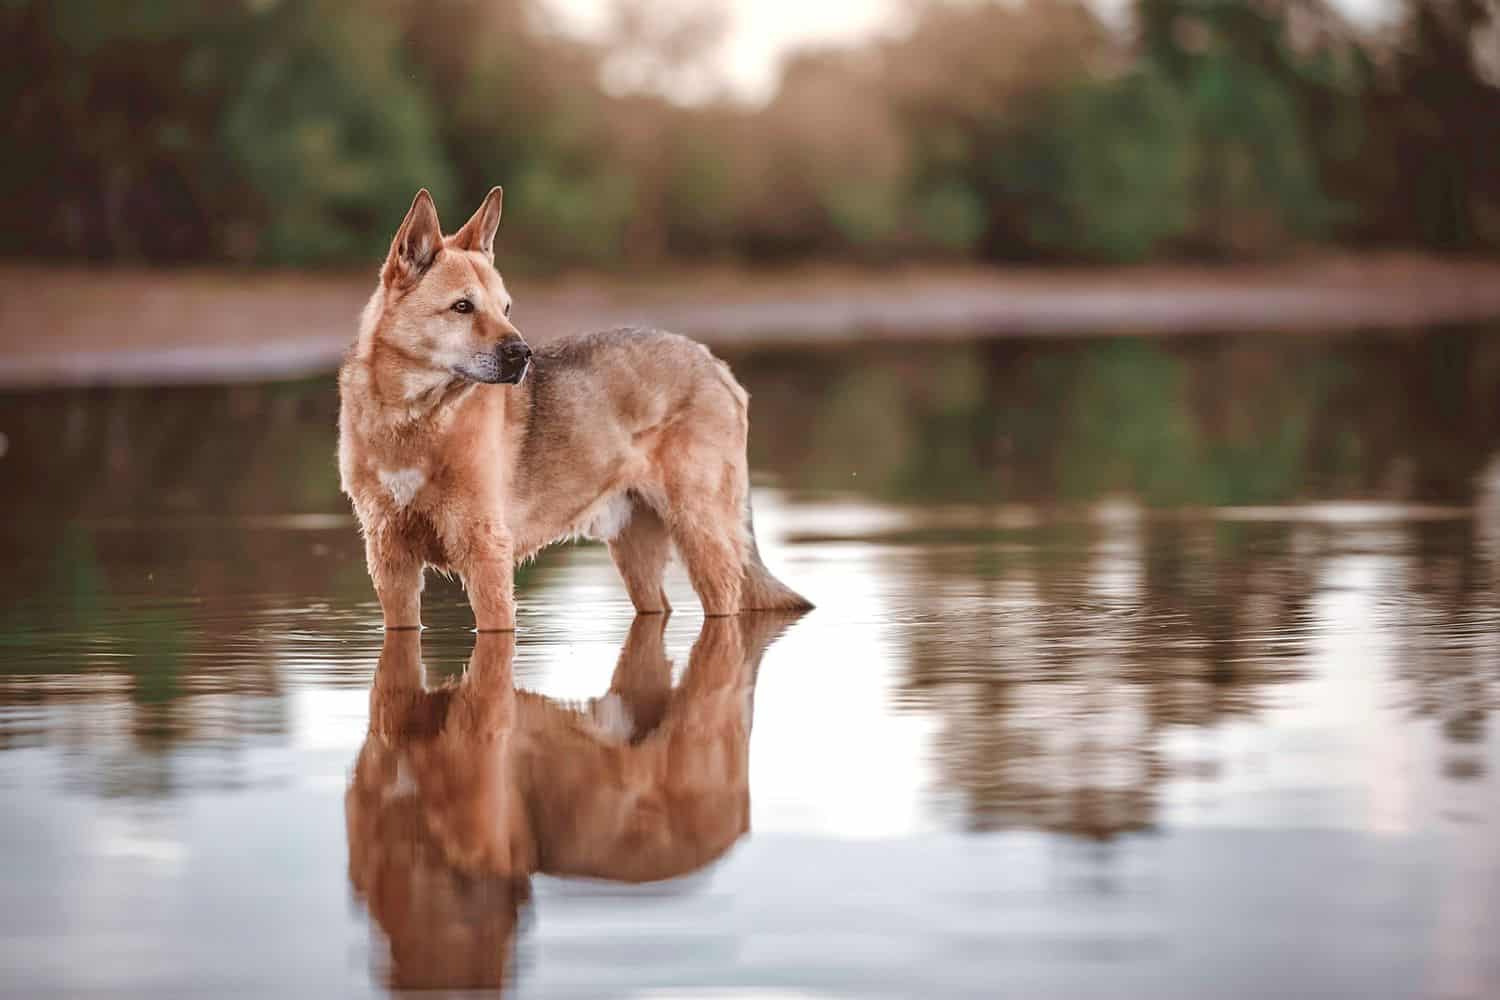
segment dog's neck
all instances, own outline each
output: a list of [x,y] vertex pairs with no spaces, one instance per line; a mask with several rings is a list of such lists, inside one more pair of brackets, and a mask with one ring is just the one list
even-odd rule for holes
[[441,423],[443,417],[456,408],[478,388],[477,384],[452,373],[427,369],[413,371],[384,368],[371,364],[367,370],[374,397],[385,421],[397,426],[418,422]]
[[346,402],[358,400],[358,421],[372,429],[398,430],[403,426],[437,419],[470,396],[477,385],[452,373],[423,368],[406,362],[416,360],[390,356],[402,353],[371,338],[362,337],[340,370],[340,383],[346,387],[361,386],[363,391],[356,393],[343,392]]

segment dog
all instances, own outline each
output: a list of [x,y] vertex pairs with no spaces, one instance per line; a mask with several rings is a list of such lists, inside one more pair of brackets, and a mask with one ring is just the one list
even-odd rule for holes
[[340,375],[339,462],[341,482],[364,532],[368,568],[388,628],[419,628],[424,569],[430,567],[461,576],[480,632],[514,629],[513,568],[554,541],[582,537],[606,541],[637,613],[665,613],[671,609],[661,581],[672,548],[680,555],[707,616],[725,616],[744,610],[807,610],[812,604],[772,576],[760,559],[751,524],[747,465],[748,397],[724,363],[686,337],[655,330],[618,329],[562,340],[534,352],[510,320],[512,298],[494,264],[494,238],[501,217],[502,189],[496,186],[462,228],[445,237],[429,191],[419,191],[396,234]]
[[386,632],[371,692],[369,731],[351,772],[344,805],[351,885],[386,938],[392,987],[482,988],[503,986],[514,964],[514,940],[531,896],[531,878],[536,872],[640,884],[692,874],[722,857],[750,829],[749,745],[755,678],[765,650],[797,617],[791,614],[747,614],[734,618],[705,618],[680,683],[674,687],[663,640],[667,615],[636,616],[621,650],[608,692],[579,705],[560,702],[513,686],[514,633],[479,634],[467,671],[456,683],[428,687],[421,660],[421,635],[412,629]]

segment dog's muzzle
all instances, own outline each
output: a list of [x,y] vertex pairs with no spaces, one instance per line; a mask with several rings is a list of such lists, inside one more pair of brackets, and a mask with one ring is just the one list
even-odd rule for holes
[[518,384],[522,381],[531,363],[533,352],[525,341],[518,338],[501,343],[496,350],[500,377],[498,382]]
[[490,384],[519,384],[524,378],[531,364],[532,352],[524,340],[518,338],[500,343],[492,353],[476,353],[468,363],[457,368],[457,373],[472,380]]

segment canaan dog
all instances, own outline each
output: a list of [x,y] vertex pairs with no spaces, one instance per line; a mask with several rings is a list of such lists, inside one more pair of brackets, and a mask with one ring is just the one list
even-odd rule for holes
[[812,605],[774,578],[761,562],[751,529],[747,469],[748,398],[725,364],[685,337],[652,330],[611,330],[563,340],[533,352],[510,320],[511,297],[493,263],[494,238],[501,215],[502,190],[496,186],[461,230],[444,237],[430,193],[419,191],[394,239],[340,375],[339,473],[365,535],[367,562],[388,629],[418,627],[424,567],[457,572],[465,585],[479,631],[514,628],[513,567],[554,541],[576,536],[606,540],[637,612],[667,612],[662,573],[674,544],[709,617],[749,610],[804,610]]
[[513,634],[479,634],[466,673],[457,682],[428,687],[422,665],[420,632],[396,629],[386,633],[370,697],[370,726],[345,792],[350,884],[386,937],[392,987],[475,988],[503,986],[514,956],[514,936],[530,894],[530,878],[535,872],[640,883],[689,874],[720,858],[749,828],[748,753],[755,679],[763,653],[795,615],[750,613],[734,618],[706,618],[676,688],[663,642],[666,615],[637,616],[631,627],[606,694],[580,704],[563,703],[513,687]]

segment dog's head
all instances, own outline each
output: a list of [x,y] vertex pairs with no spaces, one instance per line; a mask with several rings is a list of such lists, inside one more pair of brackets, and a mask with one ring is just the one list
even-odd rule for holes
[[426,188],[418,192],[394,239],[381,272],[382,302],[374,337],[405,365],[427,374],[485,383],[520,383],[530,367],[532,351],[510,320],[511,297],[494,265],[493,242],[501,215],[502,189],[495,186],[465,225],[450,236],[444,237],[433,200]]

